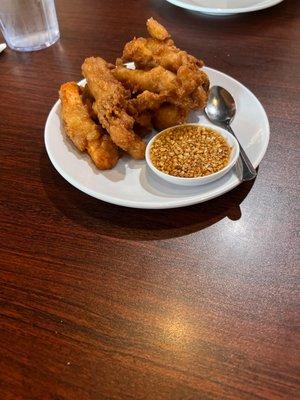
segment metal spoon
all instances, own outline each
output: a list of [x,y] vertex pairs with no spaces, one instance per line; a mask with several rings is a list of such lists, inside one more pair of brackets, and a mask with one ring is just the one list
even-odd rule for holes
[[246,181],[254,179],[257,175],[257,173],[241,145],[238,139],[234,133],[230,125],[233,118],[234,118],[236,111],[235,101],[229,92],[225,89],[219,86],[213,86],[210,90],[207,105],[205,109],[205,113],[210,121],[221,126],[230,132],[234,136],[235,136],[239,144],[240,148],[240,156],[242,167],[241,169],[237,168],[237,170],[239,177],[242,181]]

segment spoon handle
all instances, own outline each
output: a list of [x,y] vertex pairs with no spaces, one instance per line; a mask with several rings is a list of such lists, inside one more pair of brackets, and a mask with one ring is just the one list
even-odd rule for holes
[[240,156],[242,163],[242,170],[240,174],[242,176],[238,177],[244,181],[248,181],[254,179],[257,175],[257,173],[251,162],[245,152],[234,132],[229,124],[225,124],[226,129],[236,138],[239,144],[240,148]]

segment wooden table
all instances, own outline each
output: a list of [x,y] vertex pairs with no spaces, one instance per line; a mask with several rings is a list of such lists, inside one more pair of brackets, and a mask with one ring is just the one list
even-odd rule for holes
[[[212,399],[296,399],[299,394],[296,323],[298,293],[296,289],[299,259],[297,233],[298,172],[299,160],[299,1],[286,1],[273,8],[256,13],[227,17],[211,17],[185,11],[162,0],[73,0],[59,0],[57,4],[62,39],[49,49],[29,54],[8,50],[0,56],[1,209],[0,322],[0,400],[124,399],[185,400]],[[169,29],[178,45],[206,61],[207,65],[230,74],[251,89],[265,105],[271,124],[271,141],[255,182],[243,184],[228,194],[207,203],[182,209],[154,211],[128,209],[106,204],[81,193],[66,182],[54,169],[44,151],[43,132],[46,117],[56,99],[59,86],[63,81],[80,79],[80,66],[86,56],[99,55],[113,62],[120,53],[124,43],[133,37],[145,34],[145,20],[151,16],[157,18]]]

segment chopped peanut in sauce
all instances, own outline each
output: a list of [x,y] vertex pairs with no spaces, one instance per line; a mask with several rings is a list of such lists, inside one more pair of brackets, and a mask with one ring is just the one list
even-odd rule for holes
[[226,140],[217,132],[212,129],[206,127],[187,125],[188,126],[175,127],[160,135],[154,140],[150,150],[150,157],[153,164],[158,170],[167,174],[179,177],[192,178],[204,176],[212,174],[224,168],[230,161],[231,148]]

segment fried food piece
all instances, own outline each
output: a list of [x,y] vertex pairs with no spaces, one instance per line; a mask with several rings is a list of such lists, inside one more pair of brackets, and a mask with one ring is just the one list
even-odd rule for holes
[[83,102],[78,85],[74,82],[69,82],[64,84],[60,87],[59,94],[61,102],[61,113],[67,135],[81,152],[87,151],[95,164],[100,169],[109,169],[114,167],[118,161],[119,155],[117,148],[110,138],[101,127],[97,126],[91,119],[89,115],[87,106]]
[[82,97],[83,100],[87,100],[87,99],[91,101],[93,103],[95,100],[93,96],[92,95],[87,83],[86,83],[84,87],[82,87],[80,86],[81,93]]
[[169,103],[165,103],[154,113],[153,120],[153,125],[158,131],[163,130],[172,126],[179,125],[186,122],[189,110]]
[[199,109],[203,109],[206,106],[208,97],[208,91],[205,90],[204,87],[200,86],[191,94],[192,103],[193,101],[191,110],[199,108]]
[[[167,114],[164,107],[162,113],[163,116],[155,118],[156,126],[169,126],[170,122],[162,123],[156,121],[159,120],[181,122],[189,111],[198,108],[204,108],[207,98],[207,93],[202,86],[206,86],[208,79],[206,74],[197,68],[192,70],[186,66],[181,66],[178,70],[176,75],[168,71],[161,67],[156,67],[149,71],[139,70],[131,70],[124,67],[117,67],[113,72],[118,79],[120,79],[123,84],[134,92],[139,92],[144,91],[135,98],[128,101],[129,112],[136,120],[140,113],[146,110],[156,111],[163,103],[168,102],[178,107],[170,107],[172,108]],[[175,114],[177,108],[179,111]]]
[[124,62],[133,61],[138,69],[150,69],[159,66],[176,73],[181,66],[186,66],[192,69],[198,68],[204,65],[202,61],[177,48],[172,41],[168,32],[162,25],[152,18],[147,20],[147,28],[151,38],[135,38],[126,44],[123,51],[122,61]]
[[190,111],[197,108],[201,109],[205,107],[208,96],[209,81],[207,76],[205,72],[198,69],[191,69],[185,66],[183,66],[178,69],[177,74],[178,84],[181,89],[180,90],[177,97],[171,97],[169,101],[172,103],[177,105]]
[[154,93],[147,90],[145,90],[135,98],[129,100],[128,103],[129,111],[130,109],[133,114],[138,114],[142,113],[147,110],[151,110],[152,111],[158,109],[161,104],[167,99],[167,95]]
[[177,82],[176,75],[160,66],[158,66],[148,71],[138,70],[139,69],[134,70],[123,67],[116,67],[112,72],[115,78],[121,82],[125,87],[129,89],[134,93],[140,93],[146,90],[155,93],[165,94],[169,94],[176,91],[178,86]]
[[149,133],[153,130],[152,119],[152,112],[148,110],[134,116],[135,123],[134,124],[134,132],[138,134],[138,135],[142,137]]
[[204,71],[202,71],[198,68],[191,68],[187,66],[183,65],[178,69],[177,73],[178,85],[181,86],[183,90],[185,95],[187,95],[193,92],[198,87],[203,85],[207,83],[208,78]]
[[[156,111],[158,107],[147,107],[155,111],[153,119],[156,127],[169,126],[173,122],[180,123],[185,120],[189,111],[198,108],[203,108],[206,103],[209,86],[209,80],[206,74],[199,67],[203,66],[203,62],[176,47],[171,39],[169,34],[165,28],[152,18],[147,21],[147,28],[151,36],[150,38],[136,38],[125,45],[122,59],[117,59],[117,67],[113,72],[117,79],[121,81],[125,87],[129,89],[134,93],[148,92],[149,91],[160,96],[165,96],[165,100],[161,102],[159,107],[163,107],[161,111]],[[135,70],[129,70],[121,64],[128,61],[134,61],[136,68]],[[143,103],[152,102],[151,97],[147,94]],[[156,98],[153,103],[157,102]]]
[[133,132],[134,119],[125,111],[129,94],[118,80],[113,76],[112,72],[106,62],[101,57],[90,57],[85,60],[82,66],[82,72],[87,81],[90,90],[95,100],[93,108],[97,115],[101,124],[109,133],[114,143],[130,154],[134,159],[143,159],[145,152],[145,144],[138,135]]
[[179,49],[176,46],[170,42],[166,43],[166,42],[151,38],[136,38],[126,44],[124,48],[122,58],[123,62],[133,61],[139,69],[147,69],[155,67],[159,65],[171,71],[176,73],[177,71],[182,65],[202,67],[203,66],[203,62],[190,55],[186,52]]
[[134,130],[136,132],[141,136],[152,131],[153,128],[152,123],[152,117],[153,111],[158,109],[165,100],[166,100],[167,96],[162,94],[157,94],[146,90],[140,94],[135,98],[130,99],[127,105],[128,113],[133,116],[135,121]]
[[[137,122],[140,117],[143,124],[143,119],[149,121],[149,112],[144,117],[145,110],[152,112],[152,123],[158,129],[162,129],[185,122],[190,111],[197,108],[203,108],[207,100],[209,85],[209,80],[206,74],[199,67],[203,66],[203,62],[176,47],[167,30],[151,17],[147,22],[147,28],[151,38],[135,38],[125,45],[122,58],[116,61],[117,68],[112,73],[128,89],[134,94],[138,93],[137,97],[128,101],[129,112]],[[134,61],[136,70],[128,69],[122,64],[129,61]]]
[[180,108],[184,109],[188,113],[193,110],[198,109],[203,109],[205,106],[207,102],[208,95],[206,91],[200,86],[193,92],[188,96],[181,98],[173,97],[168,100],[170,104],[172,104]]
[[[198,88],[202,88],[202,85],[206,85],[208,80],[207,75],[202,71],[198,69],[192,70],[184,65],[178,69],[177,75],[159,66],[148,71],[140,70],[132,70],[125,67],[117,67],[113,72],[114,76],[123,83],[123,85],[129,89],[134,93],[139,92],[143,92],[135,99],[129,100],[129,104],[134,105],[140,111],[145,109],[154,110],[166,101],[192,109],[196,108],[203,105],[203,101],[198,102],[199,97],[191,95],[198,92]],[[201,93],[205,94],[202,89]],[[204,96],[207,98],[207,94]]]
[[93,104],[95,100],[92,95],[89,89],[87,84],[86,84],[81,93],[82,95],[82,99],[84,104],[87,106],[88,112],[91,118],[95,123],[99,124],[99,121],[97,116],[94,110],[93,109]]
[[[99,139],[93,140],[89,140],[87,150],[90,156],[97,167],[102,170],[110,169],[114,167],[117,163],[120,157],[119,150],[116,146],[111,139],[110,134],[104,133]],[[99,124],[97,127],[99,128]]]
[[158,109],[165,99],[166,96],[150,92],[146,90],[140,94],[135,98],[130,99],[127,104],[127,109],[129,114],[134,118],[135,122],[134,126],[134,130],[139,136],[143,136],[147,133],[151,132],[153,128],[152,123],[152,111]]
[[146,23],[147,29],[151,37],[162,41],[166,39],[170,38],[170,34],[168,32],[164,27],[151,17],[152,18],[148,19]]

